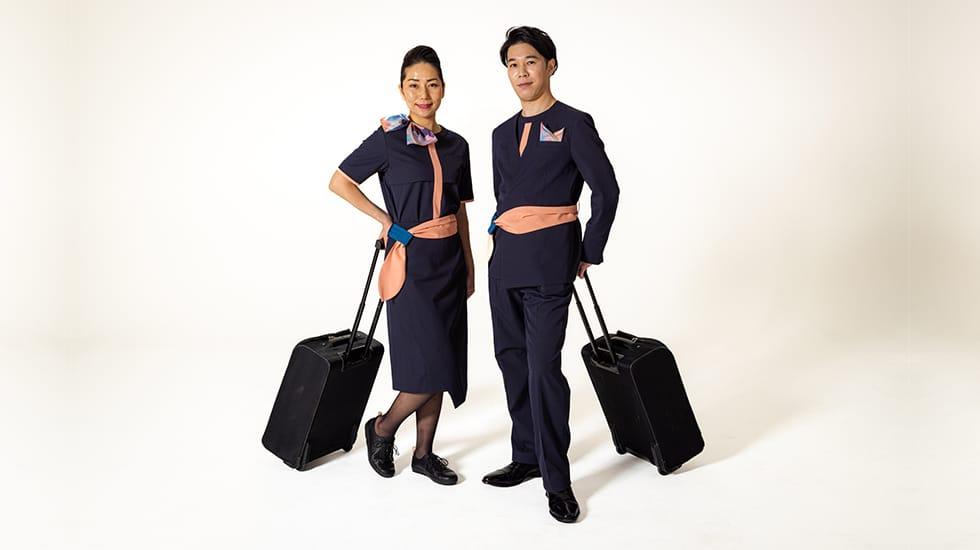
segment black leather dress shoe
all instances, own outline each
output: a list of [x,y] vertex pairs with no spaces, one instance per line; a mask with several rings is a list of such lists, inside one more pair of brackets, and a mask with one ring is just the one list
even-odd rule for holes
[[365,424],[365,434],[369,464],[377,473],[383,477],[390,478],[395,474],[393,459],[394,445],[394,436],[387,437],[383,437],[377,434],[374,428],[377,417],[368,420]]
[[419,473],[428,477],[436,483],[444,485],[455,485],[458,481],[458,474],[448,467],[448,461],[432,453],[430,453],[420,458],[413,457],[411,467],[413,472]]
[[486,484],[498,487],[512,487],[531,479],[541,477],[541,473],[537,464],[528,464],[512,462],[504,467],[487,474],[482,481]]
[[557,520],[564,523],[573,523],[578,519],[580,511],[578,503],[570,487],[568,489],[558,492],[545,492],[548,498],[550,514]]

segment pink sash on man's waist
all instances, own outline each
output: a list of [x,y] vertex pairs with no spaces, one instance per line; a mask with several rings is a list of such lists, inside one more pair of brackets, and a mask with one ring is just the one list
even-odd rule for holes
[[577,220],[577,205],[569,205],[567,206],[521,206],[512,208],[502,213],[494,219],[495,225],[512,234],[524,234]]
[[569,205],[565,206],[521,206],[512,208],[494,217],[489,230],[487,249],[487,258],[492,256],[494,244],[492,233],[499,227],[512,234],[524,234],[567,223],[577,220],[577,205]]

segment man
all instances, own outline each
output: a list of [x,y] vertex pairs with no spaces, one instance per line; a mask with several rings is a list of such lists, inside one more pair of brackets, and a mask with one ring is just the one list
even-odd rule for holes
[[[503,375],[508,408],[512,419],[512,463],[483,477],[484,484],[507,488],[536,477],[542,477],[551,515],[560,522],[573,523],[579,517],[579,506],[572,491],[567,454],[570,442],[569,417],[569,386],[561,371],[561,357],[574,276],[583,277],[588,266],[600,263],[618,204],[619,186],[591,116],[554,99],[549,82],[557,67],[556,47],[548,34],[534,27],[519,27],[510,29],[499,54],[523,109],[494,130],[492,142],[496,213],[490,228],[495,243],[489,266],[489,288],[496,358]],[[592,191],[592,212],[583,236],[576,205],[585,182]]]

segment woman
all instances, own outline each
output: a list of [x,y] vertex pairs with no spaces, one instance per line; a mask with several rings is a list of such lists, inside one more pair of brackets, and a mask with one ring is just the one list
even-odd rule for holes
[[[375,131],[342,162],[330,181],[330,189],[381,224],[381,236],[386,242],[386,254],[379,278],[380,297],[386,301],[393,386],[399,393],[386,413],[368,420],[365,425],[369,465],[382,477],[394,476],[394,436],[400,424],[414,412],[418,436],[411,469],[443,485],[455,484],[459,478],[446,461],[431,451],[441,409],[443,393],[448,391],[456,408],[464,401],[466,391],[467,331],[466,299],[474,292],[474,275],[465,204],[473,199],[468,143],[459,135],[437,124],[435,116],[445,92],[439,57],[431,47],[417,45],[403,57],[399,90],[411,114],[386,117]],[[386,211],[373,203],[357,187],[375,172],[379,175]]]

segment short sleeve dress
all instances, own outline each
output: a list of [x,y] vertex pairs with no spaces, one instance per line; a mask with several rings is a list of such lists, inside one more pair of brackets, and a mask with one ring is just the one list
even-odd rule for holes
[[[413,238],[406,247],[406,275],[404,284],[395,296],[386,302],[389,340],[389,352],[394,390],[415,393],[448,392],[456,408],[464,401],[467,387],[467,347],[466,266],[460,236],[455,234],[449,237],[436,239]],[[408,123],[392,128],[377,127],[339,166],[339,171],[356,184],[361,184],[373,174],[378,174],[386,209],[394,223],[408,229],[434,218],[455,214],[461,203],[473,200],[468,144],[463,137],[444,127],[435,136],[434,148],[417,144],[407,139]],[[441,205],[438,212],[434,212],[433,198],[437,165],[442,169]],[[396,241],[389,237],[386,256]]]

